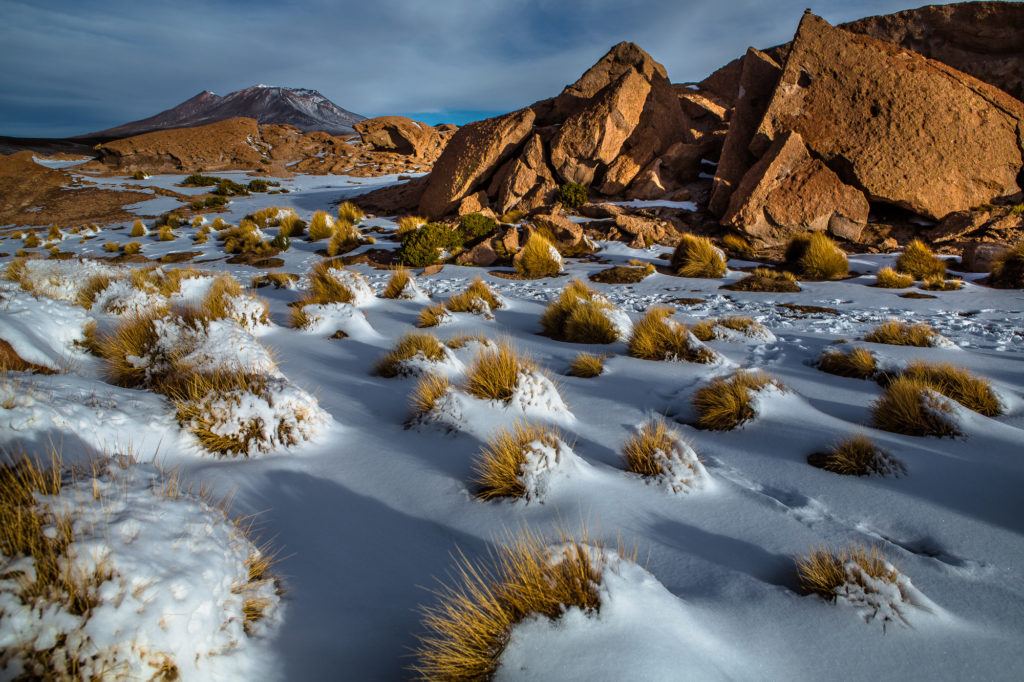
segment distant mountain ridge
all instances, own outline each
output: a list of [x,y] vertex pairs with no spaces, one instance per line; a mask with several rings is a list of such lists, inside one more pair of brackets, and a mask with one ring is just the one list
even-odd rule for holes
[[353,133],[353,125],[366,117],[339,107],[316,90],[308,89],[256,85],[221,96],[209,91],[203,91],[178,105],[150,117],[80,136],[80,138],[122,138],[159,130],[197,126],[237,117],[252,118],[263,124],[290,124],[305,132],[322,131],[332,134]]

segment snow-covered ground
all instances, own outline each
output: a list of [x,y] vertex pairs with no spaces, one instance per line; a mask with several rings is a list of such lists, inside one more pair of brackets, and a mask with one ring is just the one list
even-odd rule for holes
[[[312,394],[328,418],[311,441],[249,458],[214,458],[179,427],[169,401],[150,391],[106,384],[97,360],[73,346],[91,312],[64,301],[36,299],[7,282],[0,291],[0,336],[31,361],[67,371],[53,376],[9,374],[0,388],[0,444],[10,451],[60,444],[69,462],[96,450],[130,448],[139,459],[179,468],[181,479],[218,496],[233,495],[232,514],[255,516],[255,544],[271,543],[283,589],[276,616],[258,636],[259,661],[265,679],[400,679],[409,676],[410,654],[423,630],[417,606],[437,603],[432,589],[449,574],[455,552],[481,561],[508,532],[525,527],[549,537],[585,526],[593,539],[637,548],[637,563],[611,562],[604,569],[601,610],[595,615],[572,609],[556,622],[534,618],[518,625],[502,658],[499,679],[667,680],[691,679],[1021,679],[1024,675],[1024,333],[1024,293],[973,284],[923,300],[872,287],[874,271],[893,263],[893,255],[850,256],[850,268],[861,275],[841,282],[803,283],[800,294],[740,293],[718,288],[744,275],[732,269],[723,280],[686,279],[659,274],[633,285],[592,285],[635,320],[653,304],[675,305],[680,323],[730,315],[751,316],[772,334],[706,342],[728,361],[708,365],[629,358],[625,342],[595,346],[558,342],[539,335],[538,316],[573,276],[582,278],[609,265],[567,259],[565,276],[528,282],[492,277],[484,269],[452,266],[416,282],[437,302],[482,276],[506,303],[489,318],[461,313],[435,331],[442,340],[466,333],[509,340],[554,378],[560,402],[543,385],[528,409],[503,409],[466,398],[447,422],[408,423],[414,377],[384,378],[371,374],[373,364],[413,327],[424,301],[373,299],[345,312],[346,319],[360,315],[359,333],[335,340],[331,325],[300,331],[289,327],[289,303],[301,297],[324,244],[297,238],[283,255],[285,271],[302,275],[298,290],[259,288],[270,307],[271,325],[252,331],[292,387]],[[912,437],[872,429],[869,407],[882,391],[875,382],[827,375],[812,364],[837,339],[872,349],[882,366],[900,366],[913,359],[951,362],[991,380],[1007,411],[993,419],[964,411],[957,438]],[[558,426],[568,452],[538,499],[486,503],[473,495],[473,465],[487,436],[525,416]],[[856,543],[876,546],[909,582],[899,620],[874,618],[879,605],[850,597],[831,603],[799,592],[793,558],[820,546],[839,548]],[[697,455],[707,480],[689,488],[655,485],[623,470],[622,445],[653,413],[667,414]],[[757,417],[731,432],[696,430],[690,401],[697,388],[737,367],[763,369],[787,387],[759,396]],[[308,214],[392,180],[300,176],[286,181],[291,193],[234,198],[224,218],[232,223],[258,208],[278,204]],[[202,251],[194,266],[233,274],[246,284],[259,270],[226,263],[215,238],[195,246],[192,227],[180,227],[176,241],[132,240],[125,224],[108,226],[88,242],[68,234],[59,247],[85,256],[104,256],[104,241],[139,241],[150,258],[174,251]],[[844,477],[808,465],[807,456],[855,433],[867,435],[906,467],[898,477]],[[929,323],[952,342],[951,348],[911,348],[864,343],[864,332],[890,318]],[[564,374],[578,352],[610,353],[603,375],[585,380]],[[641,250],[606,242],[600,255],[617,265],[633,258],[661,265],[665,246]],[[391,273],[356,265],[379,295]],[[473,360],[472,343],[445,365],[455,375]],[[361,222],[363,233],[395,224],[378,217]],[[181,177],[161,176],[137,183],[171,187]],[[781,304],[834,308],[839,313],[796,311]],[[247,680],[241,663],[222,673]],[[181,669],[184,678],[203,679],[203,670]],[[374,248],[396,247],[380,233]],[[13,252],[19,245],[4,239],[2,251]]]

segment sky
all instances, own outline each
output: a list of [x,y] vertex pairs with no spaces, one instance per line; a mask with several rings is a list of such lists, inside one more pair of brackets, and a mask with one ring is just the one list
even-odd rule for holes
[[372,0],[359,2],[320,0],[173,0],[0,0],[0,135],[58,137],[94,131],[158,113],[206,89],[222,94],[258,83],[316,89],[342,107],[367,116],[403,113],[431,123],[468,121],[511,110],[558,93],[617,42],[634,41],[667,67],[672,82],[698,81],[751,46],[770,47],[790,40],[805,6],[834,23],[921,5],[913,0],[651,0],[644,2],[629,0]]

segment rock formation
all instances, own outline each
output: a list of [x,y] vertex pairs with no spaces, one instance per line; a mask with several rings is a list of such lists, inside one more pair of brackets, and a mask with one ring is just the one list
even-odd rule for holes
[[401,116],[382,116],[361,121],[355,124],[354,129],[360,136],[363,143],[373,151],[390,152],[432,160],[436,159],[451,136],[451,130],[441,129]]

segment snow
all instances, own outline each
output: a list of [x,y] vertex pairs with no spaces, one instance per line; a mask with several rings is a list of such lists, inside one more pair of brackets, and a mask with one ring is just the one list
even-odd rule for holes
[[[538,317],[570,280],[634,259],[656,264],[669,248],[632,249],[621,243],[598,243],[604,264],[566,257],[563,277],[535,280],[504,280],[478,268],[451,265],[416,282],[423,295],[441,303],[479,274],[506,302],[491,319],[460,313],[433,331],[442,341],[469,333],[508,339],[548,374],[526,375],[510,404],[478,400],[459,389],[464,372],[454,360],[429,369],[448,374],[454,386],[437,407],[439,421],[408,425],[413,377],[385,378],[372,375],[372,366],[414,325],[427,300],[363,298],[358,305],[306,306],[311,328],[291,329],[287,320],[323,247],[298,238],[282,256],[282,271],[300,275],[299,290],[261,288],[272,322],[250,331],[227,321],[196,337],[194,362],[256,368],[304,406],[313,396],[325,419],[300,447],[272,446],[258,457],[217,459],[200,449],[167,400],[150,390],[120,388],[104,381],[99,362],[73,346],[91,316],[103,327],[117,321],[101,310],[84,311],[72,304],[82,281],[111,267],[91,261],[29,261],[38,299],[6,282],[0,288],[0,335],[25,359],[68,372],[52,376],[11,373],[0,379],[0,443],[5,451],[41,452],[58,443],[69,461],[85,462],[97,452],[130,448],[140,460],[174,464],[186,484],[234,499],[233,514],[258,518],[256,542],[280,551],[276,570],[285,579],[281,625],[242,649],[265,660],[258,673],[215,662],[236,654],[201,659],[199,679],[334,679],[342,670],[361,679],[403,679],[422,627],[416,606],[437,603],[430,587],[450,573],[454,551],[483,562],[503,532],[526,526],[551,539],[586,526],[595,540],[637,548],[638,563],[608,561],[601,585],[602,607],[595,615],[570,610],[555,622],[537,618],[518,625],[501,660],[499,679],[921,679],[1017,679],[1024,673],[1024,562],[1024,523],[1019,502],[1024,482],[1024,310],[1021,291],[990,289],[977,282],[984,274],[964,273],[965,287],[918,301],[872,285],[878,269],[894,264],[895,254],[850,254],[852,278],[835,282],[802,282],[798,294],[734,292],[718,288],[743,276],[737,260],[723,279],[685,279],[657,273],[633,285],[592,285],[633,323],[653,305],[672,305],[681,324],[736,315],[752,317],[768,330],[753,336],[726,334],[705,343],[723,359],[710,365],[629,358],[624,340],[602,346],[561,342],[539,335]],[[883,367],[900,367],[914,360],[954,363],[991,380],[1007,411],[992,419],[953,405],[956,438],[912,437],[873,429],[870,406],[882,393],[876,382],[823,374],[813,363],[831,346],[869,348]],[[522,419],[556,425],[573,456],[536,453],[526,473],[538,494],[527,502],[484,502],[473,496],[473,463],[486,439]],[[907,581],[862,596],[853,589],[834,603],[798,592],[793,558],[820,546],[840,548],[856,543],[876,546]],[[788,388],[757,393],[757,416],[732,432],[696,430],[690,405],[694,391],[737,368],[764,370]],[[636,427],[653,414],[667,415],[689,449],[680,448],[683,478],[702,483],[677,489],[625,472],[620,449]],[[300,176],[281,180],[290,194],[236,197],[223,215],[229,223],[268,205],[292,208],[302,217],[398,179]],[[808,465],[806,456],[859,433],[906,465],[901,476],[845,477]],[[200,250],[197,266],[247,281],[262,270],[225,261],[215,239],[195,246],[189,226],[172,242],[139,239],[151,259],[171,251]],[[931,324],[951,344],[921,349],[865,343],[864,334],[890,318]],[[65,239],[60,248],[86,257],[103,257],[104,240],[127,241],[128,222],[104,227],[95,240]],[[578,352],[607,354],[604,374],[591,380],[561,375]],[[382,292],[392,272],[351,264],[373,291]],[[279,414],[276,403],[250,395],[244,414]],[[215,588],[193,571],[181,583],[192,595]],[[480,347],[472,343],[452,353],[466,367]],[[209,281],[187,280],[182,291],[200,298]],[[173,187],[182,176],[155,176],[145,184]],[[358,227],[396,229],[387,218],[371,218]],[[106,187],[138,185],[124,178],[94,179]],[[188,551],[165,552],[164,562],[190,561]],[[782,305],[829,307],[837,312],[802,312]],[[180,644],[184,653],[205,645],[198,635]],[[386,233],[372,248],[396,248]],[[693,477],[691,451],[706,476]],[[216,173],[242,181],[245,173]]]
[[612,201],[607,203],[620,206],[632,208],[653,208],[658,207],[673,208],[691,211],[696,211],[697,207],[695,203],[691,201],[672,201],[659,199],[653,200],[647,200],[635,199],[626,201]]

